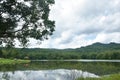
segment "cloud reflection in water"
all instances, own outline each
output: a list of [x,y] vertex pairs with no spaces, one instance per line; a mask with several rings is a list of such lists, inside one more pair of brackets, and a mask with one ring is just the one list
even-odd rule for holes
[[22,71],[8,72],[0,72],[0,80],[74,80],[79,77],[100,77],[96,75],[88,72],[84,72],[80,70],[72,70],[62,69],[58,69],[56,70],[46,70],[32,71]]

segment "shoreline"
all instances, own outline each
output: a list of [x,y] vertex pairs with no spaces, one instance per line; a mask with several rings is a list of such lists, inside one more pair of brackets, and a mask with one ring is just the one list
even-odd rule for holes
[[107,60],[103,59],[104,60],[100,59],[65,59],[63,60],[30,60],[33,61],[42,61],[46,62],[49,61],[63,61],[70,62],[68,61],[79,62],[120,62],[120,60],[114,60],[110,59],[112,60],[109,60],[105,59]]
[[11,65],[18,64],[27,63],[31,62],[31,60],[27,60],[17,59],[10,59],[0,58],[0,65],[8,65],[6,64]]

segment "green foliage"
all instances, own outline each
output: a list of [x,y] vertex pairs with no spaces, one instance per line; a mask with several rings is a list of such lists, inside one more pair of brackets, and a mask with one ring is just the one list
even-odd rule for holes
[[31,61],[27,60],[20,60],[14,59],[16,60],[10,59],[6,59],[0,58],[0,65],[4,65],[8,64],[6,65],[10,64],[10,65],[14,64],[15,66],[15,64],[28,63]]
[[7,58],[15,58],[24,59],[28,58],[26,59],[37,60],[41,60],[45,59],[49,60],[54,59],[58,60],[69,59],[120,59],[120,44],[114,44],[113,46],[113,42],[111,45],[111,43],[109,44],[102,44],[98,45],[94,44],[83,48],[82,46],[82,48],[74,49],[49,49],[33,48],[26,48],[22,49],[18,48],[1,48],[0,57]]
[[15,40],[18,40],[21,44],[22,46],[26,46],[29,41],[30,38],[32,38],[42,41],[40,40],[48,39],[48,36],[52,34],[54,30],[55,24],[54,26],[55,22],[50,20],[49,19],[49,14],[50,8],[49,8],[51,4],[54,4],[54,0],[25,0],[21,1],[17,0],[0,0],[0,44],[1,46],[4,42],[8,48],[9,47],[16,45],[14,44]]
[[114,75],[104,76],[100,78],[80,78],[76,80],[119,80],[120,78],[120,74],[112,74]]
[[8,58],[13,59],[18,57],[19,51],[18,53],[17,49],[13,48],[4,48],[0,50],[2,52],[0,54],[2,55],[0,57],[4,58]]

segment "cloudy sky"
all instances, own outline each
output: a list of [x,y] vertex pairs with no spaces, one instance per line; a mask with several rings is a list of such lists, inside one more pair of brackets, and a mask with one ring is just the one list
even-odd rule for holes
[[54,34],[47,40],[43,41],[42,44],[38,45],[33,43],[30,45],[32,45],[31,47],[50,48],[57,48],[61,49],[66,48],[75,48],[92,44],[92,43],[99,42],[105,43],[114,42],[120,43],[120,0],[55,0],[55,5],[52,6],[50,14],[50,19],[56,21],[56,26]]

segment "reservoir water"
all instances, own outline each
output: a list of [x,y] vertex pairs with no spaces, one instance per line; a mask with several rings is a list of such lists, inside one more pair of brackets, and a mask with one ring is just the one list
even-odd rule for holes
[[35,61],[32,61],[32,62],[28,64],[12,65],[0,65],[0,80],[74,80],[79,77],[95,77],[99,78],[102,75],[107,75],[111,74],[120,73],[120,60],[89,60],[49,60],[51,61],[45,60],[39,60]]

